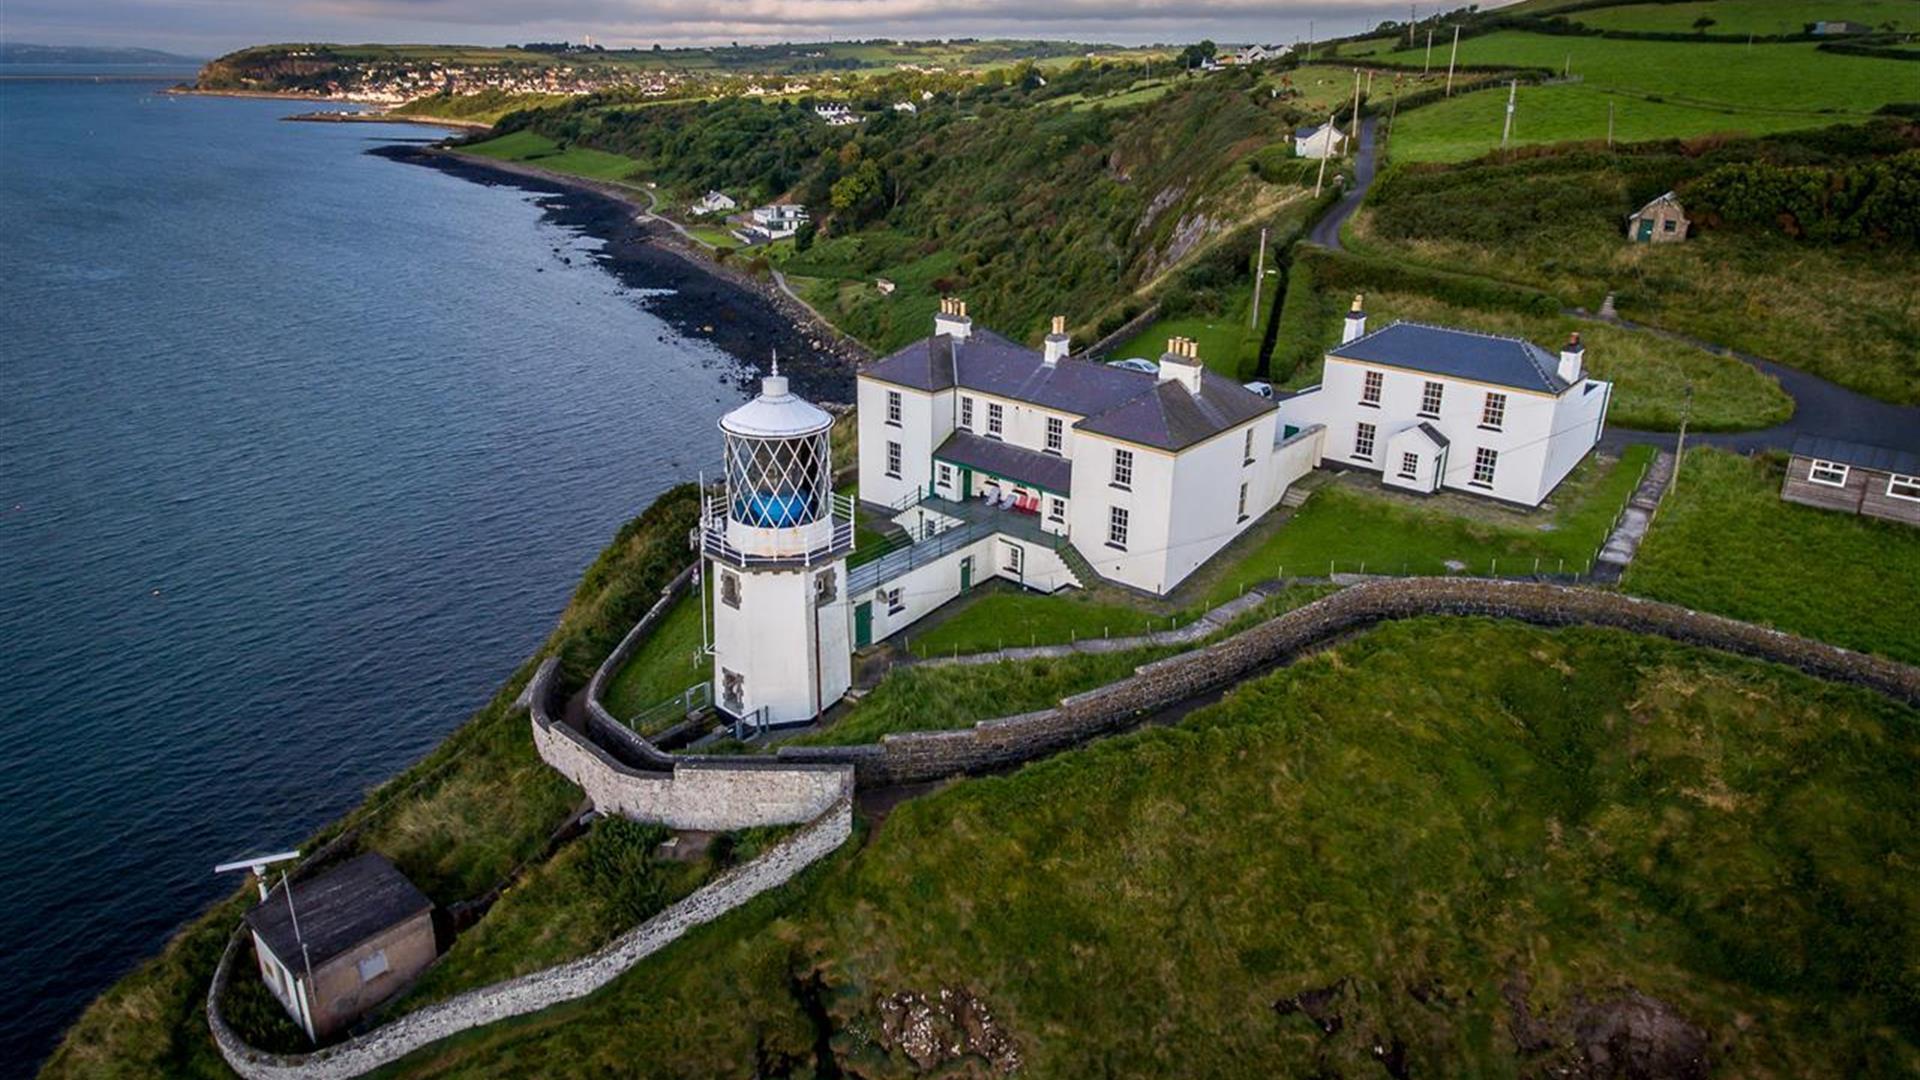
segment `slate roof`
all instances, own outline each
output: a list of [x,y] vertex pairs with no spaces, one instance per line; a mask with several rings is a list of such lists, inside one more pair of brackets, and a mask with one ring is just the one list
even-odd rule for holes
[[1418,431],[1427,439],[1429,443],[1437,449],[1446,449],[1450,444],[1450,440],[1429,422],[1423,421],[1413,428]]
[[1082,417],[1076,429],[1168,450],[1180,450],[1275,408],[1273,402],[1247,390],[1238,383],[1209,372],[1204,375],[1200,395],[1190,395],[1176,383],[1160,381],[1153,375],[1083,360],[1065,359],[1048,366],[1039,352],[1017,344],[989,330],[975,329],[966,341],[939,334],[907,346],[865,368],[862,376],[931,393],[959,387]]
[[1071,486],[1071,461],[1061,456],[1038,452],[959,430],[935,449],[934,457],[938,460],[979,470],[1023,484],[1036,487],[1062,495],[1069,495]]
[[1791,453],[1795,456],[1831,461],[1881,471],[1906,475],[1920,475],[1920,453],[1850,442],[1827,437],[1801,435],[1794,440]]
[[1329,355],[1556,395],[1565,391],[1569,385],[1557,376],[1558,357],[1524,339],[1419,323],[1399,321],[1329,350]]
[[[378,933],[432,908],[432,902],[382,855],[370,852],[355,857],[312,878],[293,882],[293,909],[290,914],[285,888],[277,885],[269,892],[267,899],[246,914],[246,921],[281,962],[296,972],[302,972],[309,959],[315,969]],[[296,913],[300,934],[296,937],[293,924]],[[307,946],[307,956],[302,955],[301,942]]]

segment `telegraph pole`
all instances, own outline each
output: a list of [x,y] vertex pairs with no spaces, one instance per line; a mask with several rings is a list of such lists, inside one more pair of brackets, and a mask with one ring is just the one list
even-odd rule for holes
[[1451,54],[1450,54],[1445,96],[1450,98],[1457,55],[1460,27],[1456,24]]
[[1309,25],[1309,35],[1307,43],[1306,58],[1306,62],[1311,62],[1312,58],[1315,31],[1314,26],[1314,21],[1310,18]]
[[[1327,158],[1330,154],[1323,151],[1320,162],[1314,195],[1316,199],[1321,195]],[[1330,114],[1328,123],[1329,133],[1329,139],[1336,133],[1335,120],[1337,116],[1337,112]]]
[[1609,113],[1607,133],[1607,145],[1610,150],[1614,146],[1614,115],[1615,103],[1610,98],[1609,103]]
[[1361,74],[1360,69],[1354,68],[1355,84],[1353,108],[1350,120],[1349,141],[1348,150],[1357,154],[1357,142],[1359,127],[1359,113],[1361,90]]
[[1510,83],[1510,95],[1506,106],[1501,148],[1506,149],[1508,145],[1516,106],[1517,86],[1517,78]]
[[1249,324],[1250,329],[1257,326],[1265,273],[1264,259],[1268,238],[1268,228],[1262,227],[1261,232],[1252,304],[1252,313]]
[[1427,32],[1425,59],[1423,66],[1423,77],[1430,73],[1431,63],[1431,52],[1433,40],[1433,28],[1429,25]]
[[1690,380],[1686,385],[1683,403],[1683,411],[1677,440],[1673,473],[1669,482],[1668,492],[1670,493],[1676,488],[1681,466],[1684,459],[1684,448],[1687,429],[1690,418],[1691,404],[1693,397],[1693,385]]

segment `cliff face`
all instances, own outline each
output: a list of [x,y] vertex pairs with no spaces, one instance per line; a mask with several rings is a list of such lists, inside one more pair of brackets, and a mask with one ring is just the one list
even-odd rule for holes
[[205,90],[240,90],[262,92],[313,92],[327,89],[329,84],[339,82],[342,71],[340,60],[326,50],[306,47],[286,48],[271,47],[244,50],[214,59],[200,68],[194,88]]

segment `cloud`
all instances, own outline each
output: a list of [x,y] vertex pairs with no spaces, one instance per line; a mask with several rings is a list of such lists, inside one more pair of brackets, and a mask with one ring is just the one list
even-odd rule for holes
[[278,4],[222,0],[8,0],[0,30],[9,40],[72,44],[148,45],[214,52],[269,40],[422,41],[493,44],[534,39],[578,39],[586,35],[610,45],[764,42],[872,37],[1045,37],[1120,43],[1214,39],[1288,41],[1305,37],[1313,20],[1316,37],[1350,34],[1388,18],[1402,18],[1408,8],[1397,0],[1360,0],[1343,4],[1314,0],[985,0],[710,0],[698,4],[672,0],[286,0]]

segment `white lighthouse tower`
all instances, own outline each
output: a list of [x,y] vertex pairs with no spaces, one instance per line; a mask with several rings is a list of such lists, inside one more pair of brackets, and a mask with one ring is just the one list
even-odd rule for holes
[[712,588],[714,668],[713,698],[719,709],[750,728],[808,723],[844,695],[851,685],[851,647],[845,561],[854,544],[853,501],[833,494],[829,434],[833,419],[827,412],[792,394],[776,363],[757,397],[725,415],[719,422],[725,441],[725,492],[706,498],[701,529],[702,551]]

